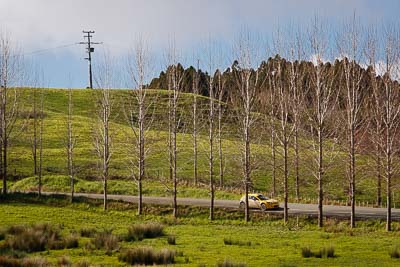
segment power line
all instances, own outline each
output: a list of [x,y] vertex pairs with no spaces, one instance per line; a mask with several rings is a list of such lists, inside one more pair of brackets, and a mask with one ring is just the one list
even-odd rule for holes
[[22,55],[29,56],[29,55],[42,54],[50,51],[53,50],[64,48],[70,47],[78,44],[76,43],[72,43],[74,44],[68,44],[55,47],[48,48],[44,49],[37,50],[30,52],[22,54]]
[[94,51],[94,47],[91,46],[97,44],[103,44],[101,43],[95,42],[91,42],[91,38],[94,36],[90,34],[92,34],[96,32],[94,31],[84,31],[86,30],[82,31],[85,35],[84,34],[84,38],[88,40],[84,42],[80,42],[79,44],[83,44],[87,45],[86,49],[88,54],[88,57],[84,59],[88,60],[89,76],[89,87],[87,88],[93,89],[92,72],[92,63],[91,65],[92,58],[91,53],[95,52]]

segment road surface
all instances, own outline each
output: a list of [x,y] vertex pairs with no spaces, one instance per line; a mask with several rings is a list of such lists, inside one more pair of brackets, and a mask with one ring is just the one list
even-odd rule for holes
[[[386,219],[386,208],[356,207],[356,218],[361,219]],[[318,212],[318,208],[316,204],[309,204],[289,203],[288,206],[290,215],[296,215],[317,216]],[[350,218],[350,214],[351,210],[349,206],[323,205],[324,216],[340,218]],[[208,207],[210,203],[210,199],[184,198],[177,198],[178,205],[191,206]],[[164,205],[172,205],[172,198],[166,197],[161,197],[143,196],[143,204]],[[214,207],[219,208],[238,209],[238,201],[232,200],[215,200]],[[120,195],[109,194],[107,199],[117,200],[134,203],[138,202],[138,196]],[[96,199],[103,199],[103,194],[82,193],[75,193],[75,196]],[[396,221],[400,221],[400,209],[392,209],[392,219]],[[269,213],[276,214],[280,214],[283,212],[283,208],[266,211]],[[41,194],[48,195],[54,194],[69,195],[66,193],[60,193],[44,192]]]

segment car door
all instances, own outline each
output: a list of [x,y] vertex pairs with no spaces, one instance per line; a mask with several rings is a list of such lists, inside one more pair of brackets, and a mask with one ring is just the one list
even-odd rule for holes
[[253,196],[249,196],[249,207],[252,208],[257,208],[258,206],[256,200],[257,199]]

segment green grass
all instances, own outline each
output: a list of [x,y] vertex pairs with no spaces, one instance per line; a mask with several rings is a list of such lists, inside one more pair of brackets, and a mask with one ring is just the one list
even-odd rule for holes
[[[81,237],[77,248],[31,253],[27,256],[44,256],[49,262],[56,263],[64,254],[74,263],[87,259],[94,265],[124,266],[117,258],[124,249],[136,247],[152,247],[158,251],[167,248],[177,252],[176,266],[214,266],[227,260],[233,263],[245,263],[249,266],[395,266],[399,264],[399,259],[389,256],[394,247],[399,245],[399,224],[395,223],[395,232],[388,233],[381,230],[384,223],[379,221],[360,222],[357,229],[351,230],[347,227],[341,228],[346,222],[329,220],[326,227],[321,230],[317,228],[315,220],[302,218],[298,221],[292,218],[287,225],[283,225],[280,218],[254,214],[253,221],[248,224],[243,223],[241,219],[242,214],[237,211],[217,210],[217,221],[211,222],[207,220],[208,210],[199,208],[181,208],[181,216],[176,220],[170,217],[171,208],[145,206],[145,216],[134,215],[134,205],[112,201],[109,212],[101,212],[101,201],[90,200],[69,204],[67,198],[44,198],[40,200],[31,196],[11,196],[2,200],[0,206],[1,227],[24,224],[50,223],[61,226],[63,234],[75,233],[84,228],[95,228],[99,231],[110,231],[117,236],[127,235],[129,226],[140,223],[158,222],[164,225],[165,236],[133,242],[120,241],[121,248],[110,253],[103,249],[89,249],[87,243],[91,242],[89,237]],[[334,247],[335,258],[303,258],[301,250],[307,246],[313,251]],[[176,245],[170,245],[167,240],[172,235],[176,237]],[[228,246],[223,242],[228,239],[242,242],[232,242]],[[251,246],[239,245],[251,241]]]
[[[68,90],[60,89],[43,89],[45,114],[43,144],[44,148],[43,157],[44,189],[54,191],[69,191],[69,181],[65,178],[67,173],[65,144]],[[203,121],[200,126],[198,168],[199,177],[203,185],[199,188],[193,186],[193,157],[191,127],[192,94],[182,94],[179,109],[179,115],[182,122],[178,136],[177,176],[181,182],[178,191],[179,196],[208,197],[208,137],[206,121],[208,106],[207,98],[199,96],[200,116]],[[76,177],[78,182],[76,190],[80,192],[101,192],[100,176],[97,167],[98,161],[93,148],[93,129],[96,125],[95,90],[77,89],[73,91],[73,121],[77,141],[75,151]],[[111,126],[113,153],[110,164],[110,193],[135,194],[136,190],[132,177],[130,160],[135,161],[135,145],[132,141],[132,131],[126,122],[124,109],[134,102],[129,90],[112,90],[113,105]],[[148,98],[154,105],[154,119],[151,129],[147,132],[148,156],[145,162],[146,168],[145,194],[154,195],[168,195],[166,188],[171,187],[172,181],[168,181],[169,169],[167,145],[168,132],[167,117],[167,90],[149,90]],[[27,118],[32,106],[32,89],[18,89],[21,112],[11,139],[8,172],[12,190],[28,190],[37,188],[37,182],[33,174],[33,163],[31,150],[32,120]],[[235,121],[231,116],[233,112],[227,111],[224,125],[223,142],[226,187],[232,189],[217,192],[217,198],[237,199],[242,187],[242,171],[240,163],[240,152],[241,144]],[[257,124],[253,128],[253,133],[258,141],[251,145],[256,167],[252,174],[253,190],[270,195],[272,188],[270,148],[268,130]],[[327,199],[338,201],[347,199],[347,183],[344,153],[339,153],[331,167],[327,169],[324,184]],[[370,203],[374,202],[376,189],[371,161],[368,156],[360,155],[357,159],[359,163],[357,181],[357,200]],[[300,190],[303,201],[311,202],[316,200],[316,181],[309,168],[311,150],[303,147],[310,147],[310,140],[304,132],[301,141],[303,151],[300,162],[301,185]],[[278,161],[277,182],[278,198],[282,195],[283,189],[281,185],[283,180],[281,152],[278,148]],[[290,167],[289,187],[291,200],[294,200],[293,152],[291,148],[289,161]],[[218,182],[219,161],[216,152],[214,169],[216,182]],[[399,207],[399,197],[395,196],[394,200]]]

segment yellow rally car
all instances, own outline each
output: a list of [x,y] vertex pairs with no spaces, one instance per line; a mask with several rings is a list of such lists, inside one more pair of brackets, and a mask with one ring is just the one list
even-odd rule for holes
[[[270,199],[267,197],[261,194],[255,193],[251,194],[248,194],[249,206],[249,208],[258,208],[264,211],[267,209],[274,209],[279,208],[279,203],[278,201],[274,199]],[[245,194],[240,200],[239,206],[240,210],[245,208]]]

